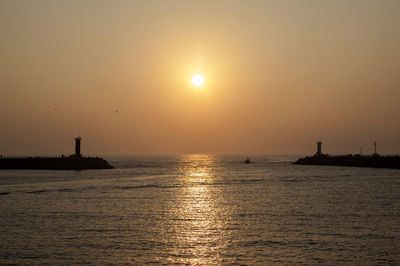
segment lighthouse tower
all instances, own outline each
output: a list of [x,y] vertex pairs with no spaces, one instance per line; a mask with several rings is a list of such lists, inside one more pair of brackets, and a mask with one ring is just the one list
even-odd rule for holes
[[82,156],[81,153],[80,145],[81,139],[81,137],[76,137],[75,140],[75,157],[79,157],[78,158]]
[[316,156],[322,156],[322,143],[323,142],[319,141],[317,143],[317,149]]

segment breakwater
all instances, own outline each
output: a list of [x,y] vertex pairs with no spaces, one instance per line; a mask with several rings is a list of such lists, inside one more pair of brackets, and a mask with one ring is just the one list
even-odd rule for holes
[[352,155],[332,156],[328,155],[323,155],[319,156],[315,155],[299,159],[292,164],[307,165],[324,165],[347,166],[360,167],[383,168],[387,168],[400,169],[400,156],[388,156],[372,155],[370,156]]
[[69,156],[41,157],[31,157],[27,156],[23,157],[6,157],[0,156],[0,169],[21,169],[44,170],[73,170],[96,169],[110,169],[114,168],[105,160],[101,158],[97,157],[83,157],[81,153],[81,137],[75,137],[75,154]]
[[25,169],[48,170],[73,170],[96,169],[112,169],[113,167],[105,160],[101,158],[97,157],[91,157],[62,156],[58,157],[0,157],[0,169]]

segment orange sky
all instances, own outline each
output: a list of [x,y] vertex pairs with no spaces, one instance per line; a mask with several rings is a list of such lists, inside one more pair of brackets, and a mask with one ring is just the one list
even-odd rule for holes
[[[265,153],[306,154],[315,152],[315,141],[322,139],[325,153],[357,153],[362,146],[365,153],[372,153],[374,140],[378,141],[378,153],[400,153],[400,15],[400,1],[389,1],[161,1],[0,1],[0,123],[0,154],[73,154],[73,137],[82,135],[83,154],[201,153]],[[193,73],[203,73],[205,85],[198,90],[189,82]]]

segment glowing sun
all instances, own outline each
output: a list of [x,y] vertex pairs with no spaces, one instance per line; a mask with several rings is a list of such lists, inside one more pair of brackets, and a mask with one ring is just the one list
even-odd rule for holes
[[192,84],[197,87],[201,87],[204,83],[204,77],[200,74],[196,74],[192,76]]

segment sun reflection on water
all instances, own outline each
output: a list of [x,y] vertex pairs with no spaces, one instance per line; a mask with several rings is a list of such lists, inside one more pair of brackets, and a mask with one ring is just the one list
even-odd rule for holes
[[170,220],[168,220],[172,238],[175,245],[171,247],[170,254],[171,262],[195,264],[216,264],[221,263],[220,253],[227,245],[228,230],[226,230],[226,221],[229,216],[224,200],[219,190],[219,187],[215,185],[216,180],[215,171],[215,161],[213,157],[209,155],[185,155],[182,159],[179,180],[181,185],[169,207]]

